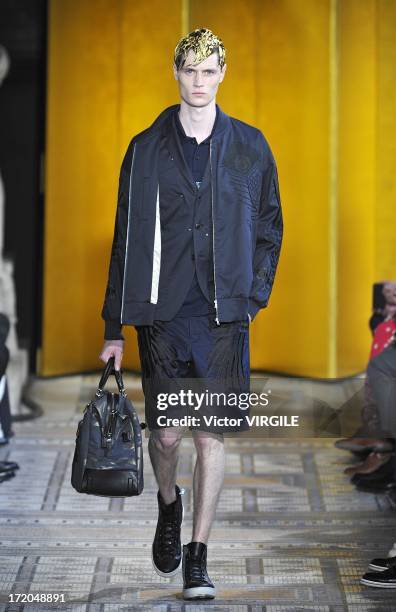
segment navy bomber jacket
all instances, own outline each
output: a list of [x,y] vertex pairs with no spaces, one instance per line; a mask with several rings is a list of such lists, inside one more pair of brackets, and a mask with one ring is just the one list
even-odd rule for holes
[[[282,241],[283,225],[276,164],[268,143],[260,130],[226,114],[218,107],[219,112],[216,133],[211,137],[209,158],[211,183],[212,228],[216,323],[247,319],[248,313],[252,320],[259,310],[267,306],[272,289]],[[170,115],[181,105],[173,105],[162,112],[150,127],[138,134],[131,140],[121,165],[115,223],[106,291],[101,315],[105,322],[105,338],[119,337],[123,325],[152,325],[155,319],[161,263],[161,224],[159,199],[158,161],[159,141],[170,127]]]

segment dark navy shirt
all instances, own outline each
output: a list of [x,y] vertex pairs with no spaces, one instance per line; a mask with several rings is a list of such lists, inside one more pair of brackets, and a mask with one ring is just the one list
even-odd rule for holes
[[[187,136],[180,121],[178,112],[176,110],[176,123],[178,131],[178,135],[182,146],[184,156],[187,164],[190,169],[198,188],[199,188],[205,172],[206,166],[209,161],[210,141],[211,137],[215,131],[218,118],[218,108],[216,104],[216,116],[212,131],[210,135],[205,140],[198,144],[196,138]],[[175,316],[179,317],[199,316],[215,312],[214,304],[210,304],[202,292],[195,271],[191,286],[185,299],[183,304]]]
[[209,158],[210,140],[215,131],[218,118],[218,108],[216,105],[216,118],[210,135],[198,145],[196,138],[194,137],[187,136],[181,123],[178,112],[176,110],[176,123],[179,137],[182,147],[185,159],[191,171],[198,188],[203,177]]

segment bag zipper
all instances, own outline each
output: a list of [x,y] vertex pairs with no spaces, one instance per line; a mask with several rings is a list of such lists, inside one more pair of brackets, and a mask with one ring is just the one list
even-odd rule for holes
[[112,398],[111,405],[111,410],[106,423],[103,433],[105,441],[105,445],[107,448],[111,448],[112,439],[114,438],[116,419],[117,421],[117,408],[115,396],[112,392],[111,397]]

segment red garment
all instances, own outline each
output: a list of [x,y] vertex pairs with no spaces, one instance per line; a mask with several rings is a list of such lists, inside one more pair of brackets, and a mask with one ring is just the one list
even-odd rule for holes
[[370,356],[370,360],[378,355],[386,348],[392,343],[396,329],[396,323],[392,318],[381,323],[376,327],[372,344]]

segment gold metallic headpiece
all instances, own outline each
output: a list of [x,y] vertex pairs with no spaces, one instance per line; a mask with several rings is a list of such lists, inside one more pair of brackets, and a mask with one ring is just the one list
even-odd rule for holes
[[193,51],[195,55],[195,64],[198,64],[211,55],[214,51],[218,51],[219,59],[219,64],[221,68],[224,66],[226,55],[226,51],[222,40],[215,35],[211,30],[204,28],[193,30],[179,41],[175,49],[174,56],[174,61],[177,69],[179,70],[184,63],[189,50]]

